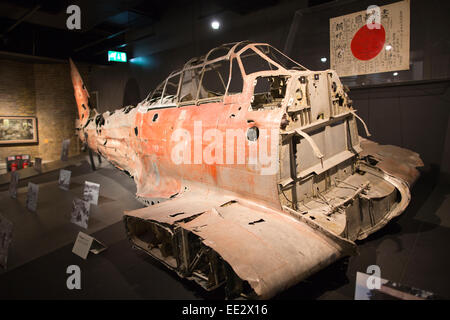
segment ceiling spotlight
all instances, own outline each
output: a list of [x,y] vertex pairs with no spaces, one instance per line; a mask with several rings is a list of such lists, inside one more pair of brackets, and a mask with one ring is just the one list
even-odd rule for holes
[[326,57],[322,57],[321,60],[321,62],[325,63],[327,60],[327,58]]
[[386,45],[385,48],[385,50],[390,51],[392,48],[392,46],[390,45]]
[[393,75],[394,76],[398,76],[398,72],[394,72]]
[[216,20],[215,20],[211,22],[211,28],[215,30],[216,30],[220,28],[220,22]]

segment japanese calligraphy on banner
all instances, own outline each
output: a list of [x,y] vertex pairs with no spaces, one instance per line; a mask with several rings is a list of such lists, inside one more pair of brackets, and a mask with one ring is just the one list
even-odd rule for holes
[[383,6],[371,6],[366,10],[330,19],[330,57],[331,69],[336,70],[339,76],[349,76],[409,69],[410,27],[410,0],[406,0]]

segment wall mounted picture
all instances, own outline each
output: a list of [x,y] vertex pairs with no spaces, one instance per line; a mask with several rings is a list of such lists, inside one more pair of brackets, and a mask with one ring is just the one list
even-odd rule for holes
[[73,203],[71,215],[71,222],[81,227],[86,229],[88,228],[88,224],[89,216],[90,206],[89,202],[76,198],[73,201]]
[[8,252],[10,244],[12,240],[12,238],[13,224],[7,219],[2,215],[0,213],[0,267],[6,269],[7,265]]
[[38,142],[37,125],[37,117],[7,116],[0,116],[0,144],[17,144],[36,143]]

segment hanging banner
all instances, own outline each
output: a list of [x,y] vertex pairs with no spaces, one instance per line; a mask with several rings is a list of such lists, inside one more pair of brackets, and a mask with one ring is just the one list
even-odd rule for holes
[[410,28],[410,1],[406,0],[383,6],[369,6],[366,10],[330,19],[330,68],[336,70],[340,77],[403,70],[409,70]]

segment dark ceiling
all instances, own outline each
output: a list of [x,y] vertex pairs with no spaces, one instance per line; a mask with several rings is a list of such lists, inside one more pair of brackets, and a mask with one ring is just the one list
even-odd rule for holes
[[[4,51],[29,55],[62,59],[72,58],[93,63],[105,63],[106,51],[111,50],[131,51],[133,47],[133,43],[156,35],[155,26],[173,10],[182,10],[192,5],[208,10],[199,10],[197,19],[218,13],[229,11],[235,14],[244,15],[277,4],[280,0],[210,0],[184,1],[154,0],[150,1],[138,0],[102,0],[98,1],[86,0],[10,0],[0,2],[0,51]],[[81,9],[81,16],[82,26],[81,30],[67,30],[66,21],[69,16],[66,12],[67,6],[77,4]]]

